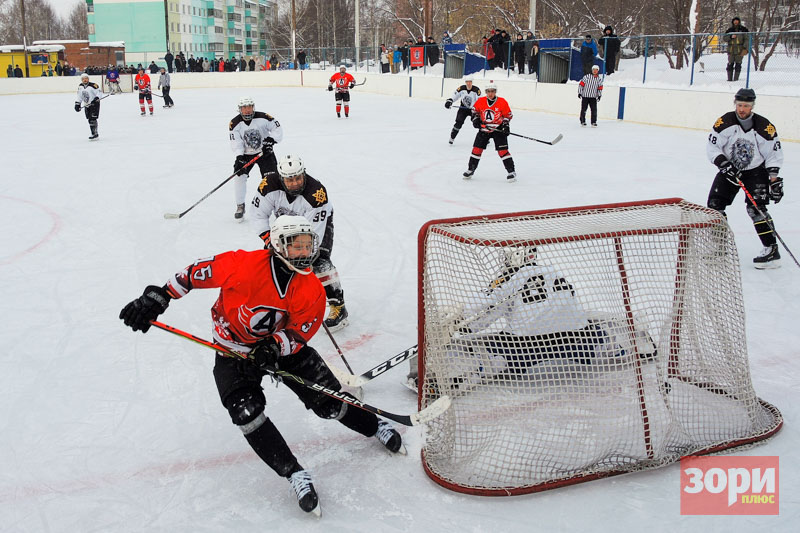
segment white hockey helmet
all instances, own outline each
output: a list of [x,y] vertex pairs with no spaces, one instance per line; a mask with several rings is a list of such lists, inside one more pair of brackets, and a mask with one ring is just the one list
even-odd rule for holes
[[340,73],[341,72],[345,72],[346,70],[346,65],[343,64],[339,66]]
[[492,80],[491,79],[487,85],[486,84],[485,91],[487,91],[487,92],[491,90],[497,91],[497,87],[496,83]]
[[81,80],[89,80],[89,75],[86,73],[82,73],[80,77]]
[[[278,171],[282,185],[287,194],[294,195],[300,194],[305,187],[305,169],[303,161],[299,156],[288,154],[281,157],[278,163]],[[285,179],[301,177],[302,179],[297,186],[291,188],[287,186]]]
[[[250,120],[253,118],[255,111],[255,106],[254,101],[250,96],[240,97],[238,104],[238,109],[240,114],[244,120]],[[243,107],[251,107],[250,112],[246,113],[241,112]]]
[[308,269],[318,257],[319,251],[319,244],[317,235],[313,230],[310,223],[305,217],[297,215],[281,215],[275,219],[270,228],[270,243],[277,256],[292,269],[304,275],[310,273]]
[[468,82],[473,82],[474,80],[473,76],[471,75],[466,75],[463,80],[465,83]]
[[527,264],[535,264],[537,254],[537,250],[535,246],[510,246],[503,249],[505,263],[508,268],[520,268]]

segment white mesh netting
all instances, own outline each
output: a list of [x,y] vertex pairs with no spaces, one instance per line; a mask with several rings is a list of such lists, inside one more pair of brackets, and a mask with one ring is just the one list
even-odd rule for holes
[[482,494],[530,492],[605,475],[661,466],[689,454],[716,451],[766,438],[781,428],[780,412],[756,396],[749,376],[739,264],[734,239],[724,219],[717,212],[676,199],[646,203],[434,222],[420,231],[420,401],[423,408],[445,393],[453,398],[452,406],[443,416],[425,425],[424,466],[434,480],[455,490]]

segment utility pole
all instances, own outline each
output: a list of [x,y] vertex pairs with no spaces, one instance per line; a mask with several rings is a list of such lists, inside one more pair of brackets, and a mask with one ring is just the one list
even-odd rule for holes
[[533,34],[535,39],[536,33],[535,34],[536,23],[536,10],[537,4],[536,0],[530,0],[530,8],[529,29]]
[[27,35],[26,26],[25,9],[24,0],[20,0],[20,5],[22,22],[23,44],[23,48],[25,68],[25,78],[29,77],[28,55],[26,35]]
[[427,42],[426,40],[427,36],[432,35],[432,0],[425,0],[423,8],[424,23],[423,24],[424,28],[423,33],[423,41]]
[[355,64],[357,69],[359,63],[360,57],[360,0],[354,0],[355,22],[355,34],[354,38],[355,50]]
[[296,64],[296,56],[297,58],[296,49],[296,21],[295,0],[291,0],[291,49],[292,57],[291,61]]

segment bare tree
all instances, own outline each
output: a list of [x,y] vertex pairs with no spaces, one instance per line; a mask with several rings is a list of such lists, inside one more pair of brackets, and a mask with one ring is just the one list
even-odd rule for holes
[[74,6],[65,19],[64,24],[63,38],[68,39],[78,39],[83,40],[88,39],[88,32],[87,9],[85,2],[79,1]]

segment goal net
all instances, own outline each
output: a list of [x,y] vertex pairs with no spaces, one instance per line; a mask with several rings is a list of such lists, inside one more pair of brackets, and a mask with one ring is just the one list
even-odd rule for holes
[[621,473],[663,466],[691,454],[705,454],[754,443],[772,436],[782,426],[781,412],[755,395],[748,366],[739,262],[733,235],[720,213],[676,199],[431,221],[419,233],[419,402],[422,409],[446,393],[453,400],[449,411],[426,425],[422,454],[425,471],[439,484],[460,492],[490,495],[528,493]]
[[120,73],[117,86],[112,86],[104,74],[102,77],[102,91],[106,94],[119,91],[120,92],[133,92],[133,85],[134,75],[130,74]]

